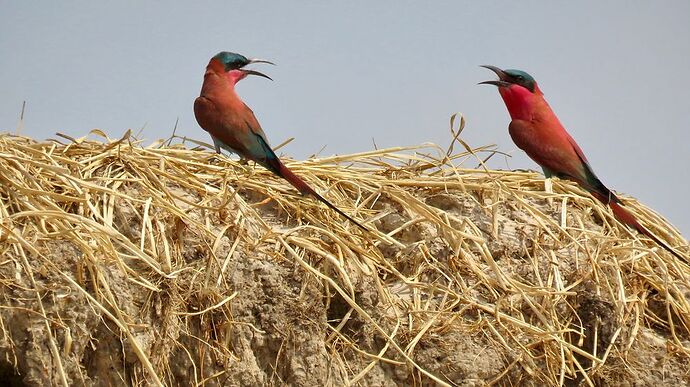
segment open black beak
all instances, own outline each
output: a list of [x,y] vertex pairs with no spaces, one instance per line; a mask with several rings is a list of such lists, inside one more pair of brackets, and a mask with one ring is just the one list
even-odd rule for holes
[[[266,78],[270,80],[273,80],[270,77],[260,72],[254,70],[242,69],[241,70],[241,71],[248,75],[254,75]],[[260,59],[255,59],[250,59],[248,63],[246,64],[259,63],[264,63],[268,64],[275,65],[274,63],[266,60]]]
[[503,71],[503,70],[497,67],[489,65],[479,65],[482,67],[492,70],[499,78],[499,80],[493,80],[480,82],[479,84],[489,84],[494,85],[498,87],[506,87],[511,85],[512,83],[507,81],[511,78]]
[[254,75],[266,78],[270,80],[273,80],[270,77],[260,72],[253,70],[243,69],[239,70],[241,71],[248,75]]

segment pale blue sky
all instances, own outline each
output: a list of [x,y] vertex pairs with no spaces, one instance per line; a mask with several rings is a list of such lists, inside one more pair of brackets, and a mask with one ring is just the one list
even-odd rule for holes
[[[448,142],[448,117],[458,110],[469,120],[463,138],[474,146],[497,143],[501,150],[514,152],[508,167],[538,169],[511,141],[507,131],[509,117],[494,87],[476,85],[494,76],[478,64],[522,69],[534,76],[564,124],[582,147],[600,178],[612,189],[635,196],[670,219],[686,236],[690,235],[689,174],[690,114],[690,5],[689,1],[495,2],[323,2],[203,1],[172,6],[165,2],[31,2],[0,0],[0,131],[15,131],[22,101],[27,100],[24,134],[42,140],[59,131],[78,137],[97,127],[116,137],[129,128],[144,128],[144,137],[151,140],[168,136],[178,116],[180,120],[178,133],[209,141],[207,134],[196,125],[192,110],[193,99],[198,95],[206,62],[218,51],[226,50],[275,61],[279,66],[255,66],[273,77],[274,82],[254,77],[243,81],[237,90],[252,107],[273,145],[293,136],[296,140],[280,151],[301,159],[326,147],[322,154],[355,152],[372,149],[372,137],[379,147],[416,144],[431,141],[445,146]],[[491,166],[506,169],[506,161],[496,158]]]

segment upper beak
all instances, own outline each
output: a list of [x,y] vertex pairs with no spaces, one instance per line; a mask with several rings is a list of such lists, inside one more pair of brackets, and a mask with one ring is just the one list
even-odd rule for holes
[[275,63],[271,62],[270,61],[256,58],[249,60],[249,63],[266,63],[268,64],[275,65]]
[[479,65],[482,67],[492,70],[499,78],[499,80],[483,81],[478,84],[489,84],[494,85],[500,87],[506,87],[511,85],[512,83],[507,81],[511,78],[503,71],[503,70],[497,67],[489,65]]
[[248,75],[254,75],[264,77],[270,80],[273,80],[270,77],[260,72],[254,70],[244,69],[239,70],[241,71]]

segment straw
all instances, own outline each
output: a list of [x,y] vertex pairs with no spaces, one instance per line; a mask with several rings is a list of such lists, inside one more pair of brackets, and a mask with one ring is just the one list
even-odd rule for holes
[[[34,375],[25,339],[13,325],[22,320],[40,333],[32,337],[47,360],[48,380],[65,385],[96,379],[86,359],[109,356],[115,380],[134,385],[179,384],[181,361],[190,384],[211,385],[226,383],[252,363],[274,383],[308,380],[294,364],[301,352],[293,349],[295,337],[315,339],[328,357],[328,384],[370,383],[385,372],[398,383],[462,384],[466,377],[506,386],[516,381],[563,386],[573,379],[592,386],[606,381],[614,372],[634,380],[644,367],[625,366],[641,347],[650,348],[687,366],[690,355],[690,267],[616,221],[608,209],[571,182],[553,179],[553,193],[545,192],[543,176],[529,171],[488,170],[484,161],[499,153],[492,147],[470,148],[455,131],[449,148],[427,144],[284,162],[337,207],[372,229],[366,233],[263,168],[239,163],[204,149],[204,141],[173,143],[177,136],[146,147],[130,133],[113,140],[98,130],[83,138],[40,142],[14,135],[0,135],[0,239],[3,294],[0,316],[3,352],[17,373]],[[660,215],[631,198],[622,197],[626,205],[646,226],[687,257],[688,242]],[[253,361],[246,343],[283,337],[269,361]],[[268,301],[292,312],[252,320],[247,313]],[[257,287],[263,277],[247,275],[259,269],[275,271],[276,288]],[[287,282],[296,286],[294,294],[273,294],[288,289]],[[464,364],[464,355],[479,362],[475,368]],[[655,348],[649,336],[663,344]]]

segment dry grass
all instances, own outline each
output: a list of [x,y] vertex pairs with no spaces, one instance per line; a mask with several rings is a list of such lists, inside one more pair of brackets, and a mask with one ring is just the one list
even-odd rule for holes
[[[76,330],[69,316],[54,308],[61,296],[82,301],[121,341],[125,360],[119,378],[131,384],[174,384],[173,348],[186,352],[194,370],[191,382],[213,385],[227,370],[205,372],[201,353],[210,352],[230,363],[238,358],[227,338],[233,326],[244,324],[257,334],[267,330],[232,317],[245,294],[230,279],[232,257],[267,260],[298,270],[304,281],[320,288],[326,309],[337,298],[346,308],[333,322],[313,317],[326,334],[322,339],[345,384],[365,383],[375,367],[405,370],[408,383],[433,380],[442,385],[460,383],[447,359],[432,367],[419,353],[438,338],[449,356],[457,353],[451,334],[480,338],[501,354],[501,367],[486,372],[483,382],[508,385],[516,381],[561,385],[572,378],[593,386],[614,371],[635,376],[635,362],[630,359],[644,330],[653,329],[662,339],[667,352],[687,361],[690,356],[690,267],[617,223],[605,208],[570,182],[554,181],[555,194],[544,193],[544,179],[537,173],[466,168],[493,153],[490,148],[466,149],[460,152],[427,146],[388,149],[288,163],[290,167],[345,212],[362,221],[373,232],[365,234],[316,201],[300,197],[293,188],[264,169],[248,167],[201,149],[158,143],[143,148],[135,138],[36,142],[25,137],[0,136],[0,232],[3,353],[8,362],[27,373],[8,312],[28,311],[42,321],[50,356],[47,368],[57,384],[68,385],[91,378],[82,359],[71,356]],[[633,200],[624,200],[651,230],[687,256],[687,241],[660,216]],[[123,306],[125,296],[112,280],[118,278],[141,293],[138,311]],[[175,335],[157,334],[143,343],[140,333],[172,326],[182,327]],[[373,305],[361,303],[362,283],[378,297]],[[381,338],[379,347],[365,345],[357,330]],[[71,246],[74,252],[56,257],[56,242]],[[196,338],[193,345],[179,338],[186,334]],[[189,259],[189,246],[194,246],[197,259]],[[146,310],[163,320],[153,323]],[[196,323],[209,330],[192,331]],[[163,310],[156,300],[164,295]],[[356,319],[359,329],[350,328]]]

